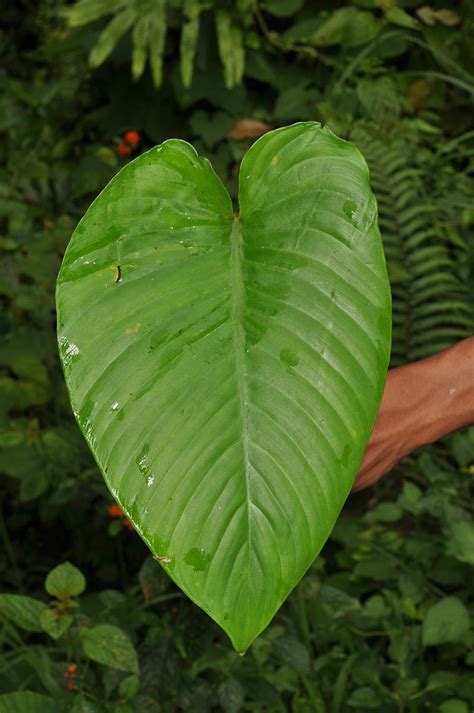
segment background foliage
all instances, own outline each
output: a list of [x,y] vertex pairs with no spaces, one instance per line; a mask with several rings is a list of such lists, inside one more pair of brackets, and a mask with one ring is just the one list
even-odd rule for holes
[[[0,129],[2,133],[0,180],[1,261],[0,428],[1,513],[0,586],[0,713],[175,711],[358,711],[469,713],[474,699],[472,610],[474,429],[456,434],[406,460],[391,477],[370,492],[351,497],[325,549],[272,624],[242,660],[219,630],[168,581],[112,502],[71,415],[55,348],[54,283],[62,254],[74,226],[98,191],[130,156],[171,136],[189,139],[212,163],[235,196],[238,163],[255,136],[268,128],[303,119],[320,120],[361,146],[371,168],[394,297],[393,365],[426,356],[473,332],[474,256],[473,226],[474,80],[468,69],[473,66],[474,5],[470,1],[368,0],[337,2],[318,0],[202,0],[81,0],[73,5],[55,0],[19,0],[2,10]],[[123,142],[123,133],[138,130],[140,145]]]

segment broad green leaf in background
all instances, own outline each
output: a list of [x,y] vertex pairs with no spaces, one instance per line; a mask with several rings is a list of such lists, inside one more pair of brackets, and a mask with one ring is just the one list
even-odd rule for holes
[[453,699],[449,699],[442,703],[439,709],[439,713],[468,713],[469,709],[467,703],[466,703],[460,699]]
[[365,709],[376,709],[381,710],[382,702],[377,691],[374,691],[370,686],[365,686],[358,688],[352,693],[347,702],[348,706]]
[[129,700],[135,697],[139,691],[140,687],[140,680],[138,676],[132,674],[123,679],[120,683],[118,690],[120,697],[126,699],[124,700]]
[[27,596],[11,594],[0,594],[0,614],[12,621],[21,628],[28,631],[37,632],[42,631],[40,619],[44,611],[49,611],[45,603]]
[[310,661],[307,648],[297,639],[293,636],[284,636],[275,640],[274,645],[275,650],[282,661],[295,671],[302,673],[310,673]]
[[75,566],[68,562],[65,562],[54,568],[48,575],[45,581],[45,589],[50,595],[61,599],[68,597],[80,595],[84,590],[86,586],[86,581],[82,573]]
[[304,4],[304,0],[263,0],[261,7],[267,12],[278,17],[287,17],[292,15],[300,10]]
[[343,7],[333,12],[317,26],[311,34],[310,40],[317,46],[327,46],[339,44],[345,47],[356,47],[372,40],[376,37],[380,30],[380,23],[371,12],[360,11],[353,7]]
[[138,660],[136,650],[128,637],[124,631],[118,627],[112,625],[104,624],[88,628],[84,628],[81,632],[81,636],[85,654],[91,659],[97,662],[119,670],[134,673],[138,673]]
[[170,140],[140,156],[121,171],[94,202],[78,226],[66,252],[57,285],[58,333],[61,356],[74,413],[112,492],[129,519],[174,581],[227,631],[237,651],[244,651],[267,624],[323,546],[350,490],[375,418],[385,379],[390,346],[390,293],[367,166],[357,148],[316,123],[305,122],[268,133],[254,144],[243,159],[240,174],[239,213],[235,214],[228,194],[208,162],[184,141]]
[[405,11],[401,8],[394,6],[396,7],[388,7],[385,12],[387,19],[391,22],[402,27],[413,29],[419,29],[419,22]]
[[71,626],[73,622],[73,617],[69,614],[59,612],[53,609],[46,609],[41,616],[41,625],[43,630],[56,640],[60,638]]
[[446,547],[448,554],[462,561],[474,566],[474,524],[468,519],[450,523],[448,531],[449,535]]
[[[73,702],[70,708],[67,713],[102,713],[101,710],[97,704],[87,699],[84,694],[76,694],[74,697]],[[120,707],[126,704],[119,704],[113,707],[114,713],[120,713]],[[130,708],[125,708],[125,713],[130,713]]]
[[458,597],[453,596],[449,596],[442,599],[431,607],[426,616],[423,622],[422,635],[423,646],[437,645],[450,642],[461,642],[469,631],[470,625],[470,619],[468,611],[463,603]]
[[224,713],[237,713],[241,710],[245,700],[245,691],[240,682],[234,678],[229,678],[220,685],[217,692],[218,694],[219,702]]
[[1,713],[62,713],[63,707],[59,702],[55,701],[51,698],[31,691],[18,691],[20,692],[7,693],[0,696],[0,709]]

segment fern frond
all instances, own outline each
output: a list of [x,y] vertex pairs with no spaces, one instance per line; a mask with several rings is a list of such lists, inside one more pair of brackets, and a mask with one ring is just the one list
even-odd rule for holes
[[[148,57],[155,87],[160,88],[162,81],[164,52],[167,29],[167,3],[172,13],[177,8],[182,9],[185,18],[180,35],[180,68],[183,85],[187,88],[191,85],[199,36],[201,11],[210,9],[214,12],[218,51],[224,70],[225,85],[229,90],[241,83],[244,71],[245,57],[244,35],[242,27],[247,27],[251,14],[248,0],[238,3],[236,8],[228,10],[210,7],[209,3],[202,0],[79,0],[62,12],[70,27],[80,27],[96,21],[109,15],[113,15],[89,54],[89,64],[95,68],[102,64],[110,55],[125,34],[132,28],[132,55],[131,68],[133,80],[137,80],[143,75]],[[236,14],[239,19],[235,22],[231,15]]]
[[149,30],[149,58],[153,81],[155,88],[160,88],[162,81],[163,62],[167,25],[165,0],[156,0],[154,11],[149,14],[150,29]]
[[104,62],[114,49],[124,34],[129,30],[136,18],[136,14],[134,8],[126,8],[117,13],[105,28],[99,37],[89,56],[89,64],[94,68],[99,66]]
[[143,73],[145,68],[149,37],[149,29],[150,23],[146,14],[138,19],[133,29],[132,40],[133,49],[132,50],[132,78],[135,80],[139,79]]
[[184,9],[186,18],[186,21],[181,31],[180,46],[180,66],[182,82],[185,87],[189,87],[192,81],[194,62],[199,34],[200,24],[200,4],[195,0],[186,0]]
[[[429,161],[424,165],[416,165],[417,137],[412,137],[413,146],[398,132],[387,135],[373,124],[358,122],[351,134],[351,139],[356,142],[364,154],[371,170],[372,186],[378,200],[380,225],[392,287],[393,307],[393,333],[392,366],[428,356],[447,347],[455,341],[472,333],[474,321],[474,310],[469,270],[459,270],[459,264],[465,264],[469,247],[460,225],[461,207],[466,208],[467,192],[463,189],[453,198],[452,181],[444,183]],[[452,175],[462,181],[461,172],[452,166]],[[441,158],[446,165],[446,151]],[[436,161],[434,149],[430,157]],[[434,187],[431,182],[439,180]]]
[[219,54],[224,67],[224,75],[226,87],[230,89],[240,83],[243,75],[245,54],[244,52],[242,31],[240,27],[233,25],[229,13],[223,10],[217,10],[215,16],[216,29]]
[[70,27],[80,27],[95,21],[107,15],[117,13],[122,7],[123,3],[112,0],[80,0],[73,5],[64,9],[63,13]]

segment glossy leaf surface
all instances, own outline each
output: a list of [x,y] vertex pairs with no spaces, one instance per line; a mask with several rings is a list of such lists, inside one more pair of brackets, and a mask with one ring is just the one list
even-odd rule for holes
[[241,164],[239,214],[235,217],[229,195],[209,164],[186,142],[171,139],[128,164],[99,195],[76,229],[65,256],[57,287],[58,327],[60,351],[74,412],[113,495],[157,558],[179,586],[226,630],[237,650],[244,651],[268,622],[322,548],[349,493],[375,418],[384,383],[390,347],[390,293],[367,167],[357,148],[310,121],[270,132],[252,146]]

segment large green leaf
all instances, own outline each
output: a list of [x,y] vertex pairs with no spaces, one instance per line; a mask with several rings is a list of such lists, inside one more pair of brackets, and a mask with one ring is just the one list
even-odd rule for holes
[[139,668],[136,650],[125,632],[117,626],[107,624],[103,624],[88,628],[84,628],[81,632],[81,636],[85,654],[91,659],[99,663],[127,672],[138,673]]
[[52,698],[30,691],[18,691],[20,692],[7,693],[0,696],[0,709],[1,713],[62,713],[63,707],[59,702],[55,702]]
[[350,490],[374,421],[385,379],[390,345],[390,293],[367,167],[357,148],[311,121],[270,132],[254,143],[241,164],[240,213],[235,216],[229,196],[209,164],[187,143],[171,139],[129,163],[106,187],[80,222],[69,245],[58,280],[57,301],[60,351],[74,412],[113,495],[164,568],[180,587],[227,631],[236,649],[243,652],[268,622],[322,548]]
[[0,615],[4,616],[26,631],[38,632],[43,631],[40,622],[40,618],[44,611],[48,611],[47,605],[43,602],[26,596],[13,594],[0,594]]

